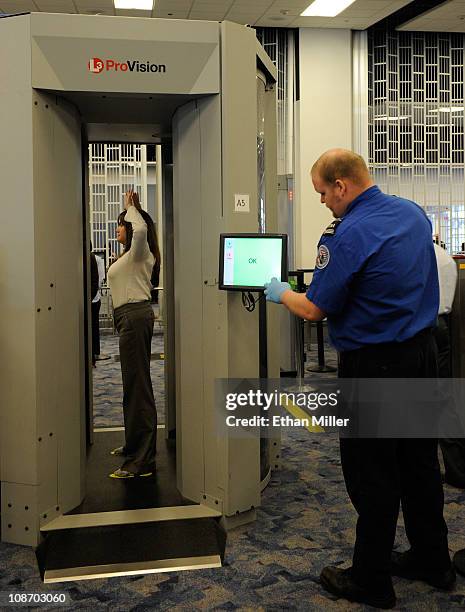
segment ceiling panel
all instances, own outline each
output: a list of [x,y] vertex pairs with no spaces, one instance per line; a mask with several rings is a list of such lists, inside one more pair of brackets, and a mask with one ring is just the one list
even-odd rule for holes
[[184,9],[189,10],[193,4],[193,0],[157,0],[155,3],[155,10],[159,9],[163,11],[168,11],[172,9],[175,10]]
[[239,14],[235,13],[229,14],[229,13],[225,16],[225,20],[233,21],[233,22],[250,25],[254,25],[255,24],[257,20],[256,20],[255,16],[249,14],[247,15]]
[[151,17],[152,11],[150,10],[139,10],[119,9],[115,9],[115,12],[116,16],[136,17],[143,18]]
[[32,0],[0,0],[0,8],[3,12],[11,14],[25,12],[36,12],[39,10]]
[[358,23],[363,22],[362,30],[369,25],[370,21],[369,19],[361,20],[362,19],[339,18],[337,17],[329,19],[324,17],[297,17],[292,22],[292,27],[309,27],[326,28],[324,27],[333,28],[345,28],[360,29]]
[[34,0],[35,4],[40,11],[56,13],[56,12],[71,13],[75,13],[77,12],[74,4],[72,0]]
[[450,0],[450,1],[433,9],[398,27],[399,30],[410,31],[441,31],[465,32],[465,2],[462,0]]
[[189,11],[192,5],[192,0],[176,0],[172,1],[164,0],[157,0],[151,15],[154,17],[170,17],[188,19]]
[[230,8],[230,3],[226,3],[222,4],[218,4],[214,5],[208,4],[195,4],[190,11],[191,13],[198,12],[206,13],[211,12],[211,13],[220,12],[224,14],[228,12]]
[[80,9],[82,10],[78,10],[79,14],[86,15],[96,15],[111,16],[115,16],[116,14],[114,9]]
[[195,20],[219,21],[223,21],[225,18],[225,10],[217,11],[209,10],[211,11],[191,11],[189,18]]
[[81,14],[88,15],[94,15],[115,16],[115,13],[116,14],[114,9],[88,9],[84,10],[79,10],[80,15]]
[[[280,8],[294,8],[301,7],[302,11],[310,4],[309,0],[274,0],[273,7]],[[362,0],[357,0],[360,1]]]
[[259,20],[253,25],[263,27],[291,27],[292,23],[294,22],[295,18],[294,16],[288,16],[288,17],[279,15],[281,16],[272,17],[264,17]]
[[266,10],[273,5],[273,0],[254,0],[251,2],[244,2],[244,0],[235,0],[231,5],[231,9],[239,11],[244,10],[257,13],[261,10]]
[[[292,27],[319,27],[365,29],[396,11],[406,5],[412,0],[358,0],[337,16],[332,18],[324,17],[298,17],[292,23]],[[363,12],[370,14],[363,16]]]
[[103,12],[106,14],[114,14],[114,7],[113,0],[74,0],[74,4],[80,13],[92,13]]
[[254,21],[261,17],[266,13],[266,10],[261,11],[257,12],[258,11],[252,11],[244,9],[238,9],[234,8],[226,13],[226,20],[231,16],[246,16],[250,19]]
[[300,15],[308,6],[308,2],[285,2],[279,1],[281,2],[276,2],[268,9],[277,13],[288,10],[296,14]]
[[347,17],[353,18],[355,17],[360,18],[369,18],[377,15],[380,11],[380,9],[374,6],[370,8],[359,8],[361,9],[354,8],[348,14],[346,10],[339,16],[342,18],[349,18]]
[[[111,0],[61,0],[0,0],[0,12],[16,12],[39,11],[79,13],[150,17],[220,21],[226,19],[240,23],[271,27],[319,27],[365,29],[412,1],[410,0],[357,0],[342,13],[334,18],[308,17],[300,17],[301,13],[310,4],[310,0],[156,0],[154,9],[150,11],[115,10]],[[457,4],[462,6],[465,16],[465,0],[456,0],[447,5]],[[457,14],[450,19],[450,29],[457,26]],[[430,21],[427,25],[432,26]]]
[[157,11],[156,8],[153,13],[153,17],[160,18],[186,19],[188,19],[189,15],[189,11],[185,10],[183,11],[175,10]]

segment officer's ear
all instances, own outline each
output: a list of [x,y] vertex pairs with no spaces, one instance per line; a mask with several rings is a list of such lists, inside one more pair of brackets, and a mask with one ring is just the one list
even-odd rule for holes
[[339,188],[342,196],[343,195],[344,195],[347,189],[347,187],[345,183],[342,179],[336,179],[334,184],[336,188]]

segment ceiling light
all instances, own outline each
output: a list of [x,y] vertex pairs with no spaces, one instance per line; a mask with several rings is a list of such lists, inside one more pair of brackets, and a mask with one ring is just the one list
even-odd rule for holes
[[356,0],[314,0],[301,14],[301,16],[310,16],[333,17],[337,15],[343,11]]
[[154,0],[114,0],[115,9],[124,9],[145,10],[152,10]]
[[441,112],[445,113],[456,112],[462,112],[464,111],[464,107],[441,107],[437,109],[430,110],[431,113],[436,113]]

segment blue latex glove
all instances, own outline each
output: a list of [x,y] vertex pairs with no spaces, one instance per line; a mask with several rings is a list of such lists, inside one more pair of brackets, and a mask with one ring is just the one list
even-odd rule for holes
[[285,282],[278,281],[277,277],[273,277],[270,283],[265,283],[265,292],[266,300],[276,303],[281,303],[281,296],[284,291],[292,289],[289,283]]

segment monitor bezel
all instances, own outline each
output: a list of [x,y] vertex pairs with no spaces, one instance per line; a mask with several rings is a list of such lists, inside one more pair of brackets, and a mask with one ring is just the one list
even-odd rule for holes
[[229,291],[237,291],[242,292],[246,291],[257,292],[263,292],[265,287],[253,286],[240,286],[224,285],[224,249],[225,239],[230,238],[259,238],[261,239],[280,238],[282,242],[281,271],[281,281],[287,281],[288,277],[288,257],[287,253],[288,239],[288,235],[279,233],[220,233],[220,240],[219,274],[219,281],[218,285],[220,290]]

